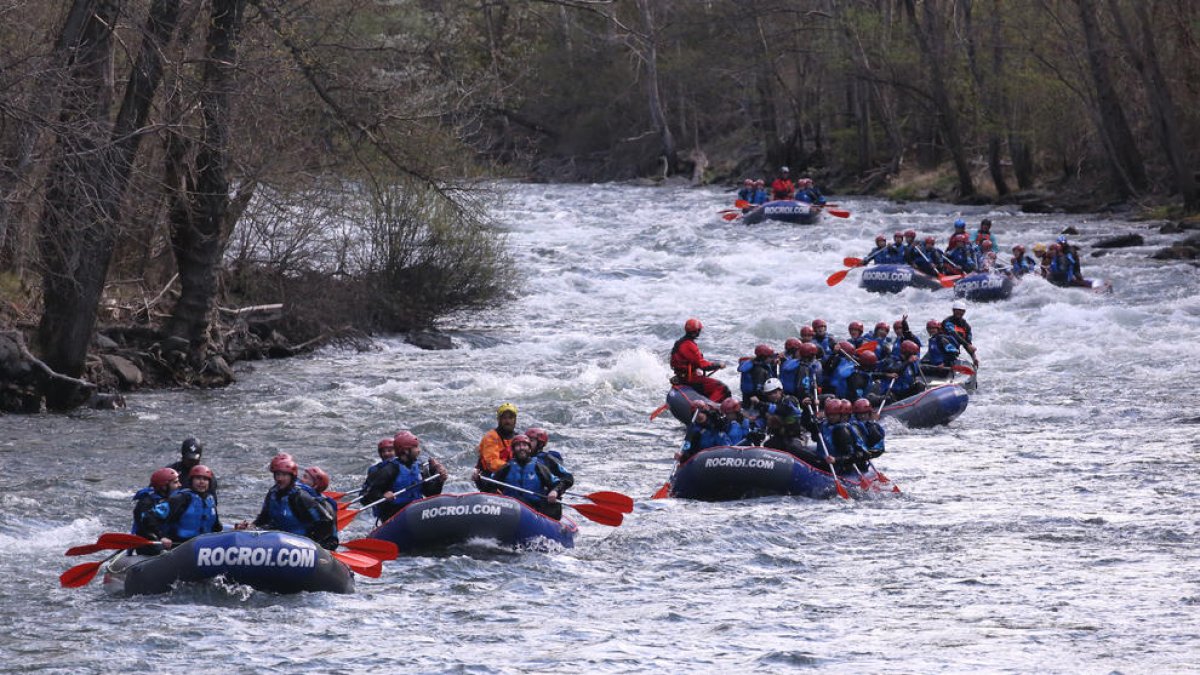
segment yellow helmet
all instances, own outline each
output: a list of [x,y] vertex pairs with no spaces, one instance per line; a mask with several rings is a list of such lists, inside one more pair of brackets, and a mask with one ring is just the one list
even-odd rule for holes
[[506,413],[510,413],[514,415],[514,416],[518,414],[518,409],[516,405],[509,402],[507,402],[500,405],[497,409],[497,415],[498,417]]
[[1039,242],[1034,245],[1032,249],[1034,253],[1040,256],[1044,254],[1047,250],[1045,244]]

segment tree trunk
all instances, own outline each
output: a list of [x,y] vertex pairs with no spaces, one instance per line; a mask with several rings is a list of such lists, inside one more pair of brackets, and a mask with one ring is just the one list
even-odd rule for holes
[[[967,44],[968,65],[977,88],[987,137],[987,162],[990,176],[998,196],[1002,197],[1008,194],[1009,190],[1004,177],[1001,158],[1002,142],[1000,130],[1003,126],[999,118],[1004,109],[999,90],[1002,79],[1002,53],[997,44],[993,50],[992,74],[988,77],[980,65],[978,57],[978,39],[973,18],[973,0],[958,0],[961,7]],[[998,26],[1000,15],[995,13],[992,17],[992,38],[997,38],[999,33]]]
[[657,42],[657,30],[650,8],[650,0],[638,0],[637,5],[640,12],[646,34],[642,56],[646,71],[646,81],[649,112],[652,125],[660,138],[662,153],[666,160],[668,174],[674,174],[678,168],[678,154],[675,140],[671,131],[661,97],[658,71]]
[[[51,167],[40,233],[40,248],[46,271],[43,278],[44,308],[37,339],[50,368],[75,378],[83,373],[84,364],[119,227],[120,210],[150,107],[162,75],[162,56],[177,19],[179,2],[172,0],[156,0],[151,5],[140,50],[127,81],[125,95],[110,133],[106,123],[112,102],[112,27],[119,12],[120,0],[97,0],[78,41],[63,97],[62,128],[59,138],[60,153]],[[73,392],[47,391],[47,406],[55,410],[77,406]]]
[[1109,6],[1125,47],[1138,71],[1148,102],[1156,135],[1170,166],[1176,188],[1184,199],[1186,210],[1193,211],[1200,208],[1200,193],[1194,176],[1188,164],[1184,142],[1179,128],[1178,117],[1169,86],[1162,71],[1155,43],[1155,37],[1145,2],[1139,1],[1133,3],[1143,46],[1139,49],[1126,23],[1119,5],[1115,0],[1109,0]]
[[194,164],[187,163],[192,149],[189,141],[177,134],[172,134],[167,144],[167,178],[172,247],[180,277],[181,295],[167,324],[166,333],[189,340],[196,358],[202,358],[209,325],[209,315],[217,289],[217,273],[232,227],[255,187],[250,183],[240,186],[238,205],[230,205],[229,150],[230,100],[235,84],[238,33],[241,27],[245,0],[212,0],[200,101],[202,124],[201,138],[194,152]]
[[959,196],[965,198],[975,196],[975,191],[958,125],[957,113],[951,101],[944,72],[945,58],[944,33],[939,22],[942,14],[935,0],[923,1],[923,21],[916,16],[915,0],[905,0],[905,6],[915,34],[929,77],[931,94],[948,150],[951,155],[959,183]]
[[1123,197],[1130,197],[1146,189],[1148,183],[1143,160],[1125,116],[1116,87],[1108,67],[1109,57],[1104,47],[1103,38],[1096,14],[1098,8],[1093,0],[1076,0],[1079,11],[1086,47],[1086,56],[1096,93],[1095,103],[1104,147],[1107,153],[1115,188]]

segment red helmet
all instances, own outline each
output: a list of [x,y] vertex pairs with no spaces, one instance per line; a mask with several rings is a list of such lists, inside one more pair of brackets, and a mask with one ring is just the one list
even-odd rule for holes
[[895,320],[892,325],[893,329],[897,334],[901,333],[904,329],[904,320]]
[[917,343],[911,340],[905,340],[901,343],[900,350],[903,355],[914,355],[919,354],[920,348]]
[[873,412],[873,407],[868,399],[864,398],[859,398],[852,403],[852,412],[856,414],[867,413]]
[[1025,251],[1024,245],[1016,244],[1012,249],[1013,253],[1017,255],[1022,255]]
[[754,183],[753,179],[748,178],[744,180],[744,185],[747,187],[752,187]]
[[754,181],[754,185],[757,186],[765,186],[765,181],[762,179],[755,179]]
[[858,352],[858,359],[860,366],[866,369],[873,369],[878,363],[878,356],[872,351],[866,351]]
[[915,230],[910,229],[903,232],[904,238],[915,239],[916,235]]
[[785,342],[785,351],[789,352],[798,350],[802,344],[801,340],[793,337],[794,338],[788,338]]
[[827,323],[822,319],[818,318],[811,321],[811,326],[814,331],[820,328],[827,328]]
[[1048,250],[1052,253],[1060,253],[1062,249],[1058,243],[1054,243],[1050,245]]
[[852,411],[852,406],[851,402],[846,399],[837,399],[837,405],[836,409],[838,414],[850,414]]
[[400,431],[395,435],[393,440],[394,446],[397,450],[417,448],[420,442],[418,438],[409,431]]
[[819,349],[816,344],[809,342],[811,343],[803,343],[799,349],[799,353],[801,357],[812,358],[818,357]]
[[925,245],[930,246],[934,246],[936,243],[936,239],[932,236],[927,236],[924,240]]
[[927,321],[926,327],[929,332],[935,332],[940,330],[941,326],[939,322],[931,319]]
[[848,331],[853,334],[856,331],[861,334],[864,330],[864,326],[862,322],[856,321],[852,321],[848,327]]
[[171,483],[179,479],[179,475],[174,469],[168,468],[161,468],[152,473],[150,480],[150,485],[157,490],[169,487]]
[[854,346],[851,342],[847,341],[839,341],[836,346],[838,350],[846,354],[850,355],[854,354],[855,350]]
[[811,339],[814,335],[814,329],[808,326],[801,327],[800,333],[801,339],[807,338]]
[[703,328],[702,323],[697,318],[690,318],[685,321],[684,327],[685,333],[700,333]]
[[208,478],[210,481],[214,479],[214,474],[206,465],[196,465],[191,468],[188,473],[189,482],[192,478],[199,476]]
[[720,412],[725,415],[729,415],[734,414],[740,411],[741,407],[738,401],[731,397],[724,400],[720,406]]
[[989,251],[994,247],[990,239],[991,238],[984,238],[980,243],[980,247],[982,251]]
[[893,241],[897,242],[902,241],[904,237],[904,233],[902,231],[898,231],[893,234]]
[[394,449],[394,441],[392,437],[388,437],[380,440],[377,445],[377,450],[381,451],[387,449]]
[[885,335],[890,331],[890,327],[885,321],[880,321],[875,325],[874,330],[876,332],[882,330]]
[[330,481],[329,475],[322,469],[314,466],[306,468],[304,472],[304,477],[308,479],[312,488],[317,492],[321,493],[329,487]]
[[963,234],[954,234],[950,239],[950,247],[953,248],[961,245],[965,245],[968,243],[968,239],[967,235]]
[[878,234],[875,239],[875,243],[881,245],[886,243],[886,238],[884,234]]
[[536,427],[530,427],[525,431],[525,435],[531,439],[531,441],[536,441],[539,445],[539,447],[548,443],[549,438],[547,433],[544,429]]
[[281,454],[272,459],[270,466],[271,473],[289,473],[293,476],[298,476],[298,467],[294,460],[289,456],[284,456]]
[[530,439],[527,435],[523,434],[514,435],[510,442],[510,447],[515,448],[518,443],[522,443],[532,449],[532,443]]
[[755,347],[754,352],[756,358],[767,358],[775,355],[773,348],[766,344],[760,344]]

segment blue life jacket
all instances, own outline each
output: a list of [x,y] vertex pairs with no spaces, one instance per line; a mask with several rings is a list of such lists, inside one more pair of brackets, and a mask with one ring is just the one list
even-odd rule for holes
[[1051,281],[1061,284],[1069,284],[1073,282],[1075,278],[1075,259],[1069,254],[1061,254],[1052,259],[1049,268],[1049,276]]
[[833,426],[825,420],[818,421],[819,440],[817,450],[819,455],[823,457],[828,453],[831,457],[835,456],[833,448],[832,430]]
[[788,358],[780,365],[779,374],[783,389],[786,394],[794,395],[798,393],[797,389],[799,377],[801,370],[801,361],[797,358]]
[[[152,509],[165,502],[168,498],[161,495],[151,486],[147,486],[140,489],[133,495],[132,500],[136,504],[146,497],[152,497],[153,499],[151,506]],[[143,523],[138,521],[139,516],[144,514],[137,514],[135,507],[135,512],[130,531],[133,534],[140,536],[146,536],[146,531]]]
[[957,360],[959,352],[956,340],[948,335],[940,333],[931,338],[928,350],[921,361],[930,365],[943,366],[952,366]]
[[945,254],[935,247],[929,247],[923,246],[914,246],[911,250],[910,265],[919,271],[931,275],[937,275]]
[[300,490],[300,483],[294,483],[290,489],[282,493],[278,492],[277,487],[272,487],[267,496],[267,502],[271,528],[302,536],[307,536],[308,527],[298,517],[292,510],[291,501],[291,496]]
[[975,256],[972,250],[967,246],[958,246],[946,254],[945,258],[956,266],[964,273],[969,273],[975,271],[976,267],[975,262]]
[[748,360],[739,362],[737,369],[741,374],[740,383],[740,389],[744,398],[761,394],[761,388],[768,378],[778,377],[778,372],[775,364],[755,359]]
[[812,343],[816,345],[821,351],[817,358],[822,359],[833,353],[835,344],[836,344],[832,337],[827,333],[824,337],[819,339],[814,336]]
[[410,467],[398,460],[393,460],[398,468],[398,472],[390,491],[396,494],[390,502],[397,505],[405,505],[423,496],[420,489],[412,486],[416,484],[420,484],[423,479],[420,462],[414,461]]
[[833,372],[829,374],[827,385],[838,398],[847,398],[847,379],[855,370],[855,363],[847,357],[842,356],[834,367]]
[[1014,276],[1019,277],[1037,270],[1039,265],[1029,256],[1024,255],[1018,258],[1014,256],[1011,262],[1011,271]]
[[895,392],[904,392],[908,390],[920,379],[922,379],[919,362],[914,362],[910,363],[904,363],[898,373],[898,377],[895,379],[890,391]]
[[502,493],[515,498],[534,506],[544,501],[544,496],[548,491],[537,471],[540,462],[530,461],[523,466],[514,460],[507,465],[507,470],[497,477],[496,480],[537,493],[533,495],[506,487],[502,487]]
[[330,509],[330,513],[336,517],[338,510],[338,504],[337,500],[316,491],[313,487],[303,483],[297,483],[297,486],[314,497],[320,500],[323,500],[326,506]]
[[[855,418],[850,422],[855,428],[858,436],[861,440],[862,446],[869,451],[882,453],[885,448],[885,431],[884,427],[874,420],[862,420]],[[874,443],[870,443],[868,439],[873,436],[879,439]]]
[[745,440],[750,431],[750,420],[745,418],[740,421],[734,420],[729,420],[729,427],[726,433],[728,444],[732,446],[739,445]]
[[188,506],[180,515],[177,521],[168,525],[167,536],[177,543],[184,540],[190,539],[201,534],[211,533],[217,520],[216,500],[213,494],[207,494],[203,497],[189,488],[184,488],[177,493],[188,495],[189,499]]
[[828,446],[831,453],[835,458],[846,457],[852,456],[865,449],[865,445],[862,438],[855,427],[851,422],[840,422],[830,426],[830,438],[833,438],[837,429],[841,429],[846,431],[851,443],[851,447],[837,447],[835,443]]
[[751,202],[755,194],[755,189],[752,187],[743,187],[737,191],[736,196],[738,200]]

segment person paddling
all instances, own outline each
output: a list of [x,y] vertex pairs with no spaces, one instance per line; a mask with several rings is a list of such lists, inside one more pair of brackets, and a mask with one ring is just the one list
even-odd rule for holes
[[476,466],[476,470],[482,474],[488,474],[497,470],[511,459],[511,440],[514,436],[518,410],[517,406],[509,401],[500,405],[496,410],[497,422],[496,427],[485,433],[478,445],[478,458]]
[[164,538],[171,542],[163,548],[169,549],[199,535],[223,531],[223,526],[218,516],[216,495],[211,493],[210,485],[214,480],[213,472],[207,467],[199,464],[190,469],[188,476],[189,486],[177,491],[149,512],[150,530],[162,533]]
[[261,529],[278,530],[307,537],[328,550],[335,550],[338,546],[335,513],[331,511],[324,500],[301,488],[297,482],[299,471],[295,461],[285,456],[276,455],[269,467],[274,483],[265,497],[259,515],[252,521],[241,521],[234,529],[242,530],[254,527]]
[[795,189],[790,176],[790,169],[786,165],[779,168],[779,175],[772,183],[771,188],[773,200],[789,200],[793,198]]
[[369,479],[363,493],[362,502],[367,505],[383,499],[388,500],[374,507],[374,512],[379,522],[385,522],[413,501],[425,497],[440,494],[449,474],[437,459],[431,458],[423,464],[419,461],[420,439],[408,431],[400,431],[394,438],[395,458],[387,463]]
[[965,351],[970,355],[975,366],[978,367],[979,361],[976,355],[976,349],[974,345],[971,327],[964,317],[967,310],[967,303],[959,298],[952,303],[952,315],[943,319],[941,326],[943,331],[954,338]]
[[149,485],[138,490],[133,496],[134,505],[131,533],[159,543],[140,547],[135,552],[139,555],[157,555],[172,545],[171,540],[159,528],[162,518],[151,515],[154,509],[165,502],[181,485],[178,472],[170,467],[164,467],[152,472]]
[[[541,513],[557,520],[562,518],[562,506],[559,500],[564,492],[573,484],[573,478],[568,474],[557,477],[545,463],[534,460],[532,456],[532,445],[529,438],[522,434],[514,435],[511,443],[512,459],[491,475],[491,479],[505,484],[510,487],[488,483],[486,491],[499,492],[522,501]],[[518,490],[512,488],[523,488]]]

